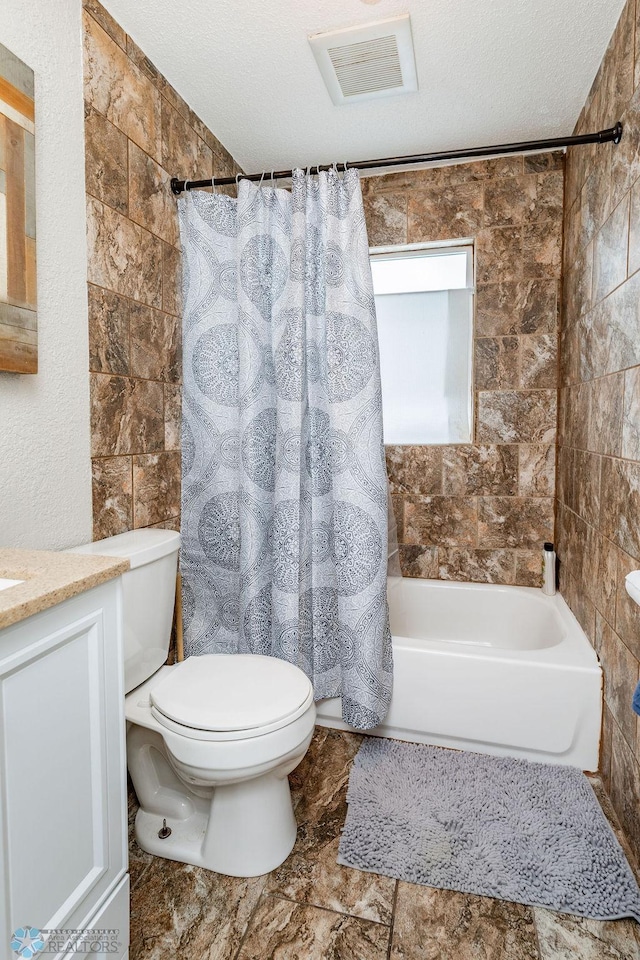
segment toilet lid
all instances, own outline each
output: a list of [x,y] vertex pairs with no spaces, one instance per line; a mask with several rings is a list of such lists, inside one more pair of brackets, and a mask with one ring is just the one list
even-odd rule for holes
[[312,684],[299,668],[280,659],[257,655],[215,655],[191,656],[175,666],[168,675],[151,692],[151,702],[159,713],[182,726],[211,732],[243,731],[272,725],[286,720],[298,711],[309,699],[312,692]]

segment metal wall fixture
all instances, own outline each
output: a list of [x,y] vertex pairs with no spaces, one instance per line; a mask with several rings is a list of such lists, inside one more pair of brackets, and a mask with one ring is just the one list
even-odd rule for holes
[[[352,168],[363,170],[417,164],[434,163],[454,160],[479,159],[491,156],[555,150],[567,147],[596,143],[612,142],[617,145],[623,137],[623,125],[618,121],[613,127],[590,133],[566,137],[546,139],[431,153],[344,163],[340,162],[337,167]],[[265,177],[265,173],[258,173],[202,180],[183,180],[173,177],[170,182],[172,192],[179,196],[183,191],[213,186],[231,185],[241,178],[256,182]],[[293,173],[292,169],[267,173],[267,179],[290,179]],[[314,165],[310,169],[317,172],[331,170],[336,164]]]

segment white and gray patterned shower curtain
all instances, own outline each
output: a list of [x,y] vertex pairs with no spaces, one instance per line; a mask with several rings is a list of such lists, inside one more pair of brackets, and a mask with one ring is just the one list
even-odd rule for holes
[[358,729],[369,729],[385,718],[391,693],[392,657],[386,598],[387,550],[387,482],[384,459],[379,358],[365,219],[357,171],[347,171],[343,178],[333,171],[312,178],[297,170],[290,192],[240,181],[238,200],[217,194],[189,193],[179,202],[184,274],[184,382],[182,439],[182,574],[186,654],[246,652],[277,656],[298,665],[313,682],[316,699],[342,695],[343,720]]

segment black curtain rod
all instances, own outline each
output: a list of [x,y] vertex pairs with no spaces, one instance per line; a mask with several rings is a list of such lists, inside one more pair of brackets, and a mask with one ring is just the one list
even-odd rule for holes
[[[567,137],[463,149],[459,150],[373,160],[368,160],[336,165],[363,170],[404,165],[454,160],[478,158],[501,154],[524,153],[532,151],[551,150],[567,147],[587,144],[612,142],[618,144],[622,137],[623,127],[621,122],[617,122],[614,127],[596,132]],[[227,177],[202,180],[180,180],[174,177],[170,182],[172,191],[176,196],[187,190],[204,187],[230,185],[236,183],[236,177]],[[256,182],[265,177],[269,179],[291,179],[293,170],[250,174],[239,174],[237,179],[245,179]],[[309,169],[319,172],[331,169],[335,165],[315,165]]]

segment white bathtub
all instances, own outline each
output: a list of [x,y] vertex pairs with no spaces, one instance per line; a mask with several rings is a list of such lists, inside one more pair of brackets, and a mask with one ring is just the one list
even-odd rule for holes
[[[388,592],[394,655],[394,689],[388,716],[371,734],[502,756],[506,755],[597,770],[602,710],[602,673],[594,649],[561,596],[545,597],[539,589],[429,580],[390,578]],[[339,697],[318,703],[318,724],[349,730],[342,721]]]

